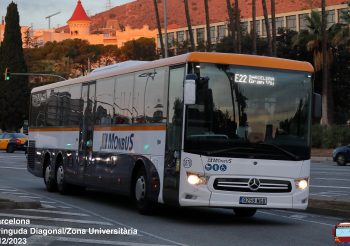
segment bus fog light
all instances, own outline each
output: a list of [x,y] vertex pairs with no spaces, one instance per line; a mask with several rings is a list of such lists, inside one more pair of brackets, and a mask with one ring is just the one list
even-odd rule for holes
[[196,185],[205,184],[206,182],[206,178],[202,175],[197,174],[193,173],[187,173],[187,179],[188,183],[192,185]]
[[296,179],[295,181],[295,185],[298,190],[305,190],[308,186],[308,180],[307,178],[303,178],[301,179]]

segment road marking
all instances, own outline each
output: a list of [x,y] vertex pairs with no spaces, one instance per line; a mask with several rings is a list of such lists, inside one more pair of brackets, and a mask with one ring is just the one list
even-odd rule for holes
[[57,207],[45,204],[41,204],[41,207],[48,209],[52,209]]
[[0,192],[3,194],[19,195],[27,195],[27,193],[15,192]]
[[300,218],[296,217],[288,216],[276,214],[269,212],[264,211],[260,211],[258,212],[263,214],[270,215],[271,215],[284,218],[289,219],[291,219],[305,222],[319,224],[321,225],[334,227],[334,224],[330,224],[316,221],[304,219],[299,217]]
[[0,167],[2,169],[10,169],[21,170],[25,170],[28,168],[23,168],[9,167]]
[[[79,210],[80,210],[104,220],[107,221],[111,222],[112,224],[116,224],[124,227],[131,228],[135,228],[112,219],[105,217],[101,215],[78,206],[61,201],[51,198],[46,198],[58,203],[63,204],[69,207],[75,208]],[[180,243],[154,234],[146,232],[146,231],[139,230],[137,231],[143,234],[151,237],[177,245],[182,246],[187,246],[187,244]],[[29,194],[40,196],[40,195],[37,194],[32,192],[26,192]]]
[[29,211],[41,213],[48,213],[55,214],[68,215],[77,216],[90,217],[90,215],[83,213],[77,213],[67,212],[57,211],[41,209],[16,209],[19,211]]
[[26,198],[39,199],[41,199],[41,197],[29,196],[25,195],[22,195],[18,197]]
[[17,190],[12,188],[8,189],[10,188],[0,188],[0,191],[4,191],[13,192],[19,191]]
[[72,207],[62,206],[56,206],[59,208],[66,209],[70,209]]
[[169,246],[171,245],[157,244],[153,244],[155,243],[150,244],[140,243],[121,241],[98,240],[92,239],[73,238],[69,237],[59,237],[45,236],[47,237],[41,236],[31,236],[28,240],[29,243],[33,243],[33,245],[39,240],[48,240],[52,242],[55,241],[65,242],[76,243],[82,243],[91,244],[98,245],[96,244],[111,245],[134,246]]
[[42,203],[55,204],[57,202],[47,201],[39,201]]
[[350,191],[350,187],[346,187],[334,186],[326,186],[314,185],[310,185],[310,187],[321,188],[327,188],[342,189],[349,189]]
[[350,179],[344,179],[330,178],[312,178],[312,180],[318,179],[319,180],[328,180],[341,181],[345,181],[350,182]]
[[77,223],[86,224],[90,224],[103,225],[112,226],[113,224],[108,222],[96,221],[84,220],[80,220],[61,218],[55,218],[40,216],[23,215],[17,214],[0,213],[0,218],[1,216],[6,217],[13,217],[17,218],[17,217],[26,219],[41,220],[49,221],[66,222]]

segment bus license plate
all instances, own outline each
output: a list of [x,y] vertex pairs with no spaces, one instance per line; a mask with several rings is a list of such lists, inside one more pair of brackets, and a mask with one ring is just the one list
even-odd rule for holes
[[246,204],[263,205],[267,205],[267,198],[265,197],[240,197],[239,203],[242,204]]

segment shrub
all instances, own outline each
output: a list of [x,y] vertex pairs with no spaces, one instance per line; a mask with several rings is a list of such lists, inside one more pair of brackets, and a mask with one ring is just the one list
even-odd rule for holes
[[350,144],[350,127],[348,126],[341,125],[325,126],[317,125],[313,125],[312,130],[312,147],[315,148],[334,148],[338,146]]

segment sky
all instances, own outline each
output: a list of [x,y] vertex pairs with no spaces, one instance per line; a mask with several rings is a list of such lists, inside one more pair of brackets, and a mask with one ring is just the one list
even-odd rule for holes
[[[17,4],[20,17],[20,26],[29,26],[33,25],[34,29],[43,28],[48,28],[48,20],[44,17],[61,11],[61,13],[51,18],[51,27],[63,26],[66,25],[66,22],[72,15],[77,3],[77,0],[13,0]],[[107,0],[81,0],[82,3],[88,15],[93,15],[100,12],[106,10]],[[0,17],[5,16],[7,7],[11,1],[11,0],[0,0]],[[135,0],[110,0],[112,7],[124,4]]]

